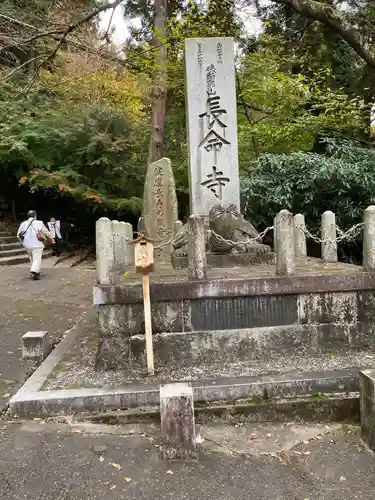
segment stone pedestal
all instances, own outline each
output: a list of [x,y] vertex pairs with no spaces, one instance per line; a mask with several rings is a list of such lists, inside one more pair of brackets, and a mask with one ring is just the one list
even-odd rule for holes
[[195,424],[194,411],[193,390],[190,383],[175,383],[160,386],[160,406],[161,422],[162,444],[162,451],[163,457],[168,459],[183,458],[192,454],[196,451],[195,434]]
[[[265,263],[269,264],[273,264],[275,260],[275,256],[270,247],[269,252],[259,254],[254,247],[255,250],[244,253],[215,254],[211,253],[206,253],[207,266],[210,268],[218,268],[247,267],[254,265]],[[171,261],[174,269],[186,269],[188,266],[188,256],[177,256],[172,253]]]

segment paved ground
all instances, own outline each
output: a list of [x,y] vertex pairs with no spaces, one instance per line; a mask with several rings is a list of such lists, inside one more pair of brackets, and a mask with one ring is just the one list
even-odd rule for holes
[[94,271],[83,267],[77,268],[68,268],[69,263],[63,263],[56,267],[52,267],[55,260],[49,259],[44,262],[41,281],[31,281],[28,276],[28,265],[22,266],[0,267],[0,411],[6,402],[9,394],[15,391],[18,387],[21,375],[20,367],[21,347],[21,336],[29,330],[45,330],[49,332],[52,338],[56,340],[83,315],[91,303],[92,285],[94,277]]
[[[40,421],[24,422],[7,422],[4,416],[0,423],[0,500],[110,500],[114,499],[141,500],[213,500],[338,500],[349,499],[374,500],[373,479],[375,468],[375,456],[361,444],[357,428],[315,426],[256,426],[232,427],[224,425],[200,429],[205,449],[196,460],[169,463],[159,458],[158,430],[154,428],[143,429],[124,427],[54,424]],[[62,266],[53,269],[50,261],[40,282],[28,281],[27,266],[0,269],[0,402],[6,403],[9,393],[17,388],[20,372],[20,340],[23,333],[33,329],[47,329],[57,338],[86,312],[91,302],[91,288],[94,275],[93,270]]]
[[305,500],[339,500],[348,499],[374,500],[373,477],[375,469],[375,457],[362,447],[354,430],[337,430],[279,455],[243,456],[212,452],[202,453],[197,460],[170,462],[159,459],[158,440],[152,435],[123,435],[121,429],[113,429],[114,434],[106,434],[106,429],[87,432],[74,428],[70,430],[65,426],[33,425],[28,423],[24,426],[4,424],[0,433],[0,499],[5,500],[31,499],[46,500],[110,500],[114,499],[141,500],[164,500],[168,499],[189,500]]

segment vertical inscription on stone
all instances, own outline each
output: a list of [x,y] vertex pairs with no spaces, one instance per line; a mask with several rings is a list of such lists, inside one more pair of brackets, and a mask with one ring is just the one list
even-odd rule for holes
[[207,216],[211,207],[220,201],[235,204],[239,210],[239,190],[236,105],[233,38],[202,38],[200,39],[186,39],[185,45],[188,141],[189,153],[189,180],[191,213]]
[[218,64],[223,64],[223,46],[221,42],[217,43],[217,60]]

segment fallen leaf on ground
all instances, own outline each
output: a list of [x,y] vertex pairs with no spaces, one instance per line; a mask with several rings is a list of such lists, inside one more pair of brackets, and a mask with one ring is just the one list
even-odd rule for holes
[[116,463],[112,463],[109,465],[111,465],[115,468],[119,470],[121,470],[121,465]]

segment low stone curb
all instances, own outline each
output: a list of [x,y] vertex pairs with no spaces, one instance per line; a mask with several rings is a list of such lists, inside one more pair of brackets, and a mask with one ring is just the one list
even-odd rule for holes
[[[159,405],[159,384],[131,384],[123,388],[109,389],[91,388],[39,391],[45,379],[57,363],[64,347],[70,347],[74,340],[72,336],[61,348],[59,353],[55,352],[48,358],[15,396],[10,400],[9,415],[23,418],[55,416],[120,409],[140,409],[144,411],[147,407]],[[262,399],[262,402],[275,401],[279,398],[293,398],[310,394],[321,394],[326,397],[340,393],[351,393],[359,391],[358,369],[352,369],[340,371],[314,372],[291,375],[210,379],[193,381],[194,399],[197,404],[219,402],[230,404],[245,400],[249,401]]]

